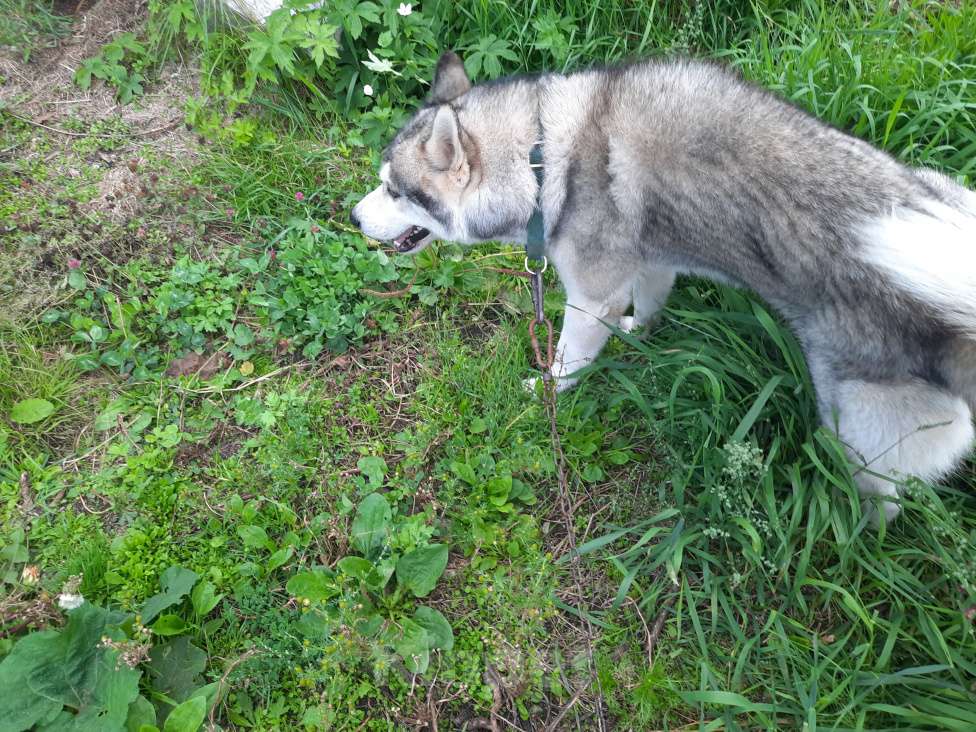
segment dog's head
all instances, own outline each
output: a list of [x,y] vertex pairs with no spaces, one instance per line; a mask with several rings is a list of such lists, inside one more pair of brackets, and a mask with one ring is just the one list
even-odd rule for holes
[[419,110],[385,150],[380,171],[381,185],[364,197],[353,209],[351,219],[367,236],[382,241],[391,241],[399,253],[416,253],[435,239],[472,243],[464,218],[465,200],[473,183],[472,176],[477,157],[477,150],[472,139],[461,127],[456,109],[450,104],[472,88],[461,61],[454,53],[446,52],[438,62],[429,103]]

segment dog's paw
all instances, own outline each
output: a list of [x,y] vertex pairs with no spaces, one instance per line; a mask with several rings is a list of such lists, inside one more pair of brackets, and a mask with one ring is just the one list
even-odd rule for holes
[[618,321],[618,327],[622,332],[638,336],[645,335],[657,325],[660,320],[660,316],[656,314],[643,321],[632,315],[628,316],[621,316]]
[[640,328],[640,325],[635,320],[633,316],[625,316],[620,316],[618,323],[619,329],[625,333],[631,333]]
[[[535,395],[535,394],[542,395],[544,387],[544,380],[540,377],[530,377],[522,380],[522,386],[525,392]],[[568,377],[556,379],[555,389],[557,393],[565,391],[574,387],[577,383],[579,379]]]
[[868,524],[872,529],[877,530],[880,528],[882,521],[882,513],[884,517],[884,523],[889,526],[897,517],[901,511],[900,505],[891,501],[879,501],[876,499],[867,499],[862,502],[862,512],[868,516]]

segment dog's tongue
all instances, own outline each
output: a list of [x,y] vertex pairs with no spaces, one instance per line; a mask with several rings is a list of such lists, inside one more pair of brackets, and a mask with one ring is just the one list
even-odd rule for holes
[[398,253],[405,253],[410,251],[422,240],[430,233],[426,228],[412,226],[394,239],[394,246]]

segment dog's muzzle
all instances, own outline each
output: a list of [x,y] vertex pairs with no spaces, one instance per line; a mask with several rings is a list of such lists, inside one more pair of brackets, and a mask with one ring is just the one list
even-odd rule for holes
[[425,239],[430,235],[430,231],[422,227],[415,226],[411,226],[393,240],[394,247],[398,253],[408,253],[414,249]]

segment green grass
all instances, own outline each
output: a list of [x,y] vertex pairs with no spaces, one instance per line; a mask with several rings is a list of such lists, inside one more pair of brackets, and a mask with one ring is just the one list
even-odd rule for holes
[[53,11],[53,0],[0,0],[0,15],[5,19],[0,31],[0,46],[11,46],[18,50],[26,62],[39,47],[55,45],[59,39],[67,35],[70,31],[72,20]]
[[0,427],[0,438],[11,452],[24,450],[29,454],[42,447],[46,441],[55,440],[83,417],[74,398],[78,388],[76,371],[60,359],[57,350],[61,345],[54,339],[35,328],[19,330],[0,327],[0,372],[5,376],[0,383],[0,414],[8,415],[16,403],[26,399],[36,398],[48,400],[55,407],[52,415],[40,423],[23,426],[13,431]]
[[[48,608],[70,576],[82,573],[81,593],[96,605],[143,613],[172,565],[196,572],[193,595],[174,598],[151,636],[156,657],[138,666],[140,691],[162,715],[200,693],[227,729],[400,729],[424,723],[454,730],[478,716],[539,730],[562,714],[561,729],[596,729],[598,713],[615,729],[973,729],[976,724],[976,483],[971,465],[943,485],[908,484],[901,518],[877,532],[868,528],[841,448],[820,422],[799,344],[768,309],[751,295],[695,280],[680,281],[659,326],[645,339],[620,334],[578,389],[559,397],[558,427],[572,477],[582,588],[568,560],[545,411],[520,385],[532,371],[525,321],[531,309],[526,283],[491,268],[520,265],[517,253],[442,245],[390,263],[366,251],[347,220],[349,206],[369,187],[379,142],[405,114],[400,93],[422,94],[418,80],[404,77],[342,115],[305,86],[281,76],[257,88],[251,106],[192,101],[189,116],[209,142],[192,161],[167,159],[109,121],[110,145],[93,136],[67,145],[3,117],[0,150],[23,148],[23,157],[3,163],[0,211],[10,223],[3,253],[31,262],[48,245],[52,264],[34,301],[57,312],[19,317],[0,332],[0,628],[21,636],[28,606]],[[493,35],[512,54],[497,56],[498,72],[574,68],[629,56],[684,52],[721,59],[833,124],[853,131],[908,163],[930,165],[969,183],[976,155],[976,5],[917,2],[592,2],[423,3],[433,36],[416,42],[415,72],[450,45],[470,57]],[[118,167],[138,151],[152,191],[125,223],[78,220],[68,200],[91,202],[93,179],[67,182],[60,170],[93,153],[95,143]],[[199,54],[203,74],[218,84],[224,70],[241,73],[243,29],[207,22],[207,41],[190,47],[172,26],[149,25],[151,53]],[[450,557],[429,594],[411,593],[394,566],[406,553],[444,544]],[[364,543],[363,500],[378,492],[390,507],[382,547]],[[415,624],[420,606],[442,614],[451,627],[453,648],[433,647]],[[14,402],[33,396],[56,404],[52,418],[26,427],[7,419]],[[228,354],[212,373],[162,373],[189,351]],[[343,338],[319,330],[322,303],[335,301]],[[557,319],[562,299],[553,278],[545,307]],[[39,567],[39,586],[20,579],[29,564]],[[66,259],[76,255],[84,278],[68,273]],[[369,294],[408,288],[392,299]],[[596,629],[590,644],[581,615]],[[427,671],[410,672],[425,653]],[[137,643],[130,625],[116,630]]]

